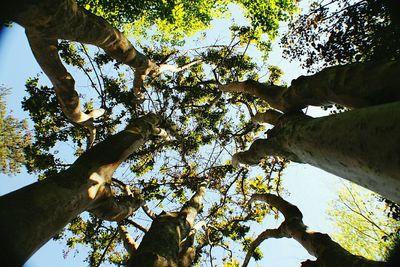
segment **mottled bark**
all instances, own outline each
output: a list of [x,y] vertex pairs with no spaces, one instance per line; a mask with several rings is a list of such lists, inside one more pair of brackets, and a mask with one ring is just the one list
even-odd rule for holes
[[273,85],[269,85],[250,80],[243,82],[237,82],[220,86],[221,90],[227,92],[241,92],[251,94],[263,99],[269,103],[271,107],[284,112],[298,110],[310,105],[319,106],[335,103],[351,108],[358,108],[398,101],[400,101],[400,91],[398,87],[400,83],[400,61],[389,61],[387,62],[375,62],[355,63],[346,65],[329,67],[311,76],[302,76],[292,81],[291,86],[287,88]]
[[257,164],[262,157],[269,156],[283,156],[293,161],[309,164],[339,176],[374,191],[395,202],[400,204],[400,102],[359,109],[321,118],[312,118],[295,114],[283,116],[278,124],[268,132],[268,138],[256,140],[247,151],[238,153],[234,156],[234,160],[247,164]]
[[163,212],[155,218],[149,230],[145,235],[129,265],[131,267],[183,267],[190,266],[189,261],[193,259],[190,247],[187,242],[181,241],[188,241],[193,238],[190,234],[194,224],[194,221],[201,207],[201,203],[204,197],[205,191],[205,187],[201,186],[194,196],[189,200],[179,212]]
[[272,109],[270,109],[265,112],[261,113],[257,113],[251,118],[253,122],[258,123],[267,123],[273,125],[277,124],[280,118],[280,117],[284,114]]
[[109,221],[120,221],[128,217],[134,213],[138,208],[140,208],[144,201],[140,193],[136,195],[128,196],[120,196],[112,198],[107,198],[99,203],[96,207],[90,210],[89,211],[96,216],[101,219]]
[[31,0],[29,1],[17,1],[8,3],[11,5],[15,5],[19,3],[18,9],[14,8],[9,18],[24,27],[33,53],[39,64],[54,86],[60,105],[66,117],[73,122],[87,127],[91,133],[93,142],[95,131],[93,124],[93,119],[100,116],[104,113],[104,109],[99,109],[90,114],[86,114],[81,111],[79,98],[75,88],[75,82],[71,74],[67,72],[59,57],[57,49],[57,40],[62,39],[81,42],[95,45],[103,49],[109,55],[113,58],[134,68],[135,68],[135,91],[139,90],[145,75],[158,70],[158,66],[152,62],[145,56],[137,51],[125,36],[102,18],[92,14],[76,4],[75,0]]
[[[106,139],[89,150],[76,160],[72,166],[56,175],[30,185],[0,197],[0,227],[1,241],[0,262],[21,265],[37,250],[52,237],[60,231],[72,219],[85,210],[97,209],[98,213],[106,214],[111,217],[121,219],[121,210],[130,210],[124,215],[130,215],[133,209],[138,208],[138,203],[142,200],[131,201],[132,206],[128,207],[127,202],[123,202],[122,206],[112,199],[113,195],[110,188],[112,175],[118,166],[133,152],[143,145],[153,131],[154,126],[158,123],[158,119],[153,115],[147,115],[135,120],[123,131]],[[104,205],[112,201],[114,205]],[[102,206],[107,208],[101,213]]]
[[[257,200],[264,201],[277,209],[283,214],[285,219],[278,229],[274,229],[265,231],[252,243],[250,247],[251,248],[245,258],[249,259],[255,248],[264,240],[268,238],[272,238],[291,237],[300,243],[309,253],[317,258],[317,260],[313,262],[309,261],[304,262],[302,266],[337,267],[337,266],[356,267],[382,267],[387,265],[384,262],[372,261],[359,256],[354,255],[350,253],[335,242],[326,234],[311,231],[307,229],[302,220],[303,216],[300,210],[295,206],[281,198],[281,197],[270,194],[257,194],[252,196],[251,202]],[[243,266],[247,266],[248,260],[244,262]]]

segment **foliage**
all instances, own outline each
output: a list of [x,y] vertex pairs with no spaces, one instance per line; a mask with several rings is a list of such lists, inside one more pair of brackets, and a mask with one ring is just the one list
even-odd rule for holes
[[[213,259],[216,248],[227,251],[226,259],[233,260],[231,250],[236,248],[231,246],[232,241],[245,246],[249,241],[249,223],[261,222],[270,210],[262,203],[256,205],[251,211],[247,209],[247,197],[255,192],[279,192],[282,170],[287,163],[277,158],[266,158],[261,165],[257,176],[245,168],[234,169],[230,160],[233,152],[244,149],[264,131],[264,127],[251,123],[250,116],[269,107],[267,103],[254,97],[234,93],[223,95],[219,92],[218,84],[250,78],[257,79],[260,68],[247,53],[249,45],[244,41],[248,32],[232,30],[232,38],[229,42],[216,44],[181,52],[162,45],[144,49],[146,53],[154,62],[161,62],[167,58],[169,64],[182,65],[198,60],[202,62],[184,71],[172,74],[168,73],[145,81],[145,101],[139,105],[130,90],[132,83],[130,70],[108,57],[101,51],[79,44],[62,41],[59,45],[60,55],[65,63],[81,71],[90,83],[90,96],[81,97],[88,112],[95,106],[100,106],[106,110],[106,114],[95,121],[97,132],[97,143],[123,128],[130,119],[152,111],[162,119],[162,127],[169,133],[169,140],[165,141],[155,138],[130,156],[123,169],[114,177],[129,186],[141,189],[149,207],[157,213],[164,209],[171,211],[179,208],[189,197],[200,182],[206,181],[208,185],[207,201],[200,219],[207,222],[207,227],[199,232],[196,244],[199,248],[197,262]],[[66,152],[77,156],[85,152],[88,135],[85,129],[71,124],[62,114],[52,89],[40,84],[40,78],[29,78],[25,87],[29,96],[23,100],[23,108],[29,112],[34,125],[34,143],[26,150],[28,171],[39,173],[41,180],[69,166],[74,157],[65,157]],[[126,261],[126,256],[114,223],[105,222],[86,214],[72,221],[58,238],[64,238],[68,247],[67,251],[75,249],[80,243],[91,249],[86,260],[90,266],[96,266],[104,260],[117,265]],[[141,238],[143,234],[128,220],[123,222],[135,238]],[[144,213],[139,212],[130,219],[148,228],[149,220],[143,220]],[[271,75],[278,79],[280,72],[277,68],[270,68]],[[120,191],[118,183],[113,184],[114,192]],[[259,253],[254,255],[259,259],[263,256]]]
[[377,195],[354,184],[347,184],[338,190],[338,198],[330,203],[327,213],[334,222],[337,230],[331,236],[341,244],[345,249],[354,254],[361,255],[367,258],[375,260],[385,260],[395,242],[400,228],[400,221],[387,216],[385,212],[386,207],[383,202],[377,200]]
[[78,0],[77,2],[93,13],[103,17],[110,22],[127,33],[132,34],[139,43],[145,40],[151,40],[156,43],[165,42],[175,45],[183,45],[185,37],[193,35],[198,32],[209,28],[213,19],[227,17],[229,16],[229,4],[233,4],[238,5],[244,9],[247,17],[251,22],[251,30],[258,35],[265,33],[271,40],[276,37],[278,30],[279,22],[287,20],[296,10],[296,1],[292,0],[249,1],[245,0],[228,1],[224,0],[211,1],[203,0],[192,1],[184,0],[175,0],[171,1],[161,0],[128,1],[100,0]]
[[81,0],[77,2],[93,13],[101,16],[111,22],[119,28],[127,32],[133,33],[137,40],[142,40],[147,37],[153,35],[154,40],[159,41],[182,41],[185,36],[192,35],[200,30],[207,28],[213,18],[221,16],[226,9],[227,1],[223,0],[215,1],[187,1],[183,0],[167,1],[162,0],[126,1],[94,0]]
[[[218,88],[218,84],[249,79],[259,80],[261,67],[248,54],[250,45],[267,54],[271,48],[271,42],[277,35],[279,24],[296,12],[296,1],[288,0],[251,1],[243,0],[232,1],[243,9],[250,23],[245,25],[234,25],[230,28],[232,38],[228,43],[212,40],[214,44],[201,47],[183,47],[185,38],[209,27],[213,19],[223,16],[229,9],[228,1],[184,1],[148,1],[78,0],[80,4],[90,11],[104,18],[146,44],[151,43],[151,48],[142,47],[146,54],[155,62],[182,65],[198,60],[202,62],[176,74],[167,73],[144,81],[145,99],[140,105],[131,91],[132,76],[129,70],[100,51],[81,44],[61,41],[58,48],[63,61],[71,67],[80,70],[87,79],[92,91],[83,104],[89,113],[95,104],[105,109],[107,113],[95,121],[97,132],[97,143],[123,128],[130,119],[152,112],[162,118],[162,127],[169,133],[169,141],[154,138],[130,157],[122,170],[116,173],[112,187],[117,195],[121,182],[142,190],[148,206],[155,212],[177,210],[189,197],[197,186],[204,181],[208,184],[206,203],[200,217],[207,225],[197,233],[197,263],[215,260],[215,250],[223,250],[223,256],[219,263],[225,266],[238,266],[240,262],[233,256],[248,249],[251,239],[249,231],[252,224],[262,222],[265,217],[273,213],[264,203],[257,203],[252,209],[248,209],[248,197],[255,193],[281,192],[282,172],[288,162],[271,156],[262,160],[256,173],[245,167],[235,168],[230,161],[232,152],[245,149],[257,137],[263,135],[264,127],[252,123],[250,119],[256,112],[268,110],[268,103],[251,96],[234,93],[222,95]],[[313,5],[310,13],[290,25],[293,34],[283,39],[287,55],[293,58],[307,56],[305,67],[311,67],[322,61],[327,65],[373,59],[384,50],[383,57],[393,58],[398,56],[398,39],[392,38],[399,28],[388,20],[391,15],[378,1],[355,1],[338,0],[335,10],[322,3]],[[26,165],[29,172],[37,172],[42,180],[69,166],[74,160],[65,153],[78,156],[85,152],[88,134],[84,129],[71,124],[62,114],[52,88],[40,84],[39,77],[27,79],[26,90],[29,96],[23,100],[23,108],[28,111],[34,124],[34,142],[25,148]],[[336,202],[331,215],[339,218],[342,234],[336,238],[351,250],[356,248],[348,243],[355,241],[370,256],[378,250],[382,258],[386,252],[382,244],[391,243],[392,237],[389,230],[399,225],[393,222],[389,228],[381,223],[389,224],[386,217],[374,217],[375,202],[355,193],[347,191],[340,194],[342,204]],[[99,266],[104,260],[116,265],[126,264],[127,257],[114,223],[106,222],[86,213],[73,220],[57,238],[65,239],[68,252],[81,244],[90,248],[87,260],[89,266]],[[136,223],[148,227],[151,222],[142,212],[138,212],[123,222],[138,241],[143,235]],[[283,72],[276,66],[268,66],[268,83],[278,84]],[[253,256],[258,261],[263,255],[257,249]],[[379,241],[378,248],[371,246],[369,239]],[[359,231],[369,238],[357,239]],[[389,39],[387,51],[382,44]],[[345,210],[351,207],[352,213]]]
[[286,57],[292,59],[298,59],[302,62],[302,66],[310,71],[326,66],[362,61],[392,59],[398,59],[400,55],[400,24],[395,11],[396,5],[395,1],[370,0],[358,0],[356,1],[344,0],[324,1],[316,1],[311,4],[308,13],[300,15],[289,24],[289,31],[281,40]]
[[296,2],[298,1],[284,0],[271,0],[267,1],[261,0],[239,0],[239,3],[243,5],[249,18],[254,29],[259,29],[263,32],[267,32],[269,36],[272,40],[277,36],[278,31],[279,23],[286,20],[297,11]]
[[2,173],[11,175],[20,172],[22,165],[26,162],[26,158],[24,154],[24,148],[30,144],[31,140],[30,134],[27,130],[28,126],[27,120],[20,121],[12,116],[11,114],[6,115],[8,114],[5,99],[7,92],[7,90],[1,86],[0,91],[0,172]]

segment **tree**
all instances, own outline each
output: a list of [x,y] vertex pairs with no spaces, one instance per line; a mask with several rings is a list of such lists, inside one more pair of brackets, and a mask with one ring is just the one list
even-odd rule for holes
[[[38,51],[47,47],[39,45],[44,39],[36,38],[40,34],[51,38],[51,53],[40,53],[46,64],[59,64],[48,70],[67,74],[56,51],[60,49],[60,56],[65,62],[82,70],[98,94],[101,107],[108,112],[93,121],[95,111],[89,121],[97,131],[93,149],[86,152],[82,142],[87,134],[78,127],[71,127],[61,114],[73,109],[60,109],[50,87],[39,85],[39,79],[28,79],[26,86],[30,96],[24,99],[23,107],[30,112],[35,127],[33,144],[27,148],[28,168],[29,172],[39,172],[42,180],[35,188],[54,183],[56,177],[80,168],[77,164],[92,155],[102,155],[109,160],[114,149],[111,145],[105,150],[108,154],[96,152],[115,137],[109,137],[128,121],[150,112],[155,113],[160,125],[170,136],[165,140],[153,139],[139,147],[126,158],[128,164],[127,175],[117,174],[111,180],[112,168],[100,185],[124,196],[131,196],[126,188],[137,187],[141,189],[144,200],[157,206],[167,204],[172,197],[176,205],[186,203],[189,195],[205,180],[208,185],[208,192],[217,200],[209,203],[204,214],[206,227],[198,232],[195,242],[197,261],[208,259],[213,262],[213,249],[222,248],[230,254],[221,261],[234,261],[232,250],[227,244],[231,241],[241,243],[246,250],[249,243],[249,223],[261,221],[271,210],[262,202],[250,211],[246,209],[248,197],[255,193],[280,193],[282,171],[289,161],[273,155],[260,161],[262,175],[253,175],[247,167],[235,168],[229,159],[231,151],[244,150],[264,129],[261,125],[254,125],[249,118],[260,119],[256,112],[264,112],[271,106],[285,112],[285,117],[278,111],[265,113],[266,117],[275,120],[279,117],[282,128],[289,127],[293,124],[312,120],[296,113],[302,106],[320,102],[343,101],[356,107],[367,106],[364,116],[372,116],[375,122],[390,113],[388,120],[382,123],[382,127],[390,127],[397,122],[393,108],[397,103],[382,108],[379,104],[399,100],[395,88],[397,61],[333,67],[311,77],[301,77],[293,86],[286,88],[277,85],[279,71],[270,67],[270,82],[275,84],[260,87],[273,89],[264,91],[269,98],[260,97],[263,91],[255,96],[241,94],[243,84],[249,84],[252,89],[259,87],[260,68],[247,53],[250,46],[260,46],[261,32],[273,37],[276,32],[279,20],[290,15],[294,3],[290,1],[276,1],[270,5],[256,6],[261,2],[240,1],[252,17],[251,27],[236,25],[231,27],[232,39],[228,44],[215,43],[208,46],[184,51],[161,44],[144,49],[146,55],[138,53],[122,34],[115,27],[68,1],[52,2],[42,1],[50,5],[39,12],[46,12],[40,18],[48,18],[54,23],[53,28],[38,29],[25,18],[18,20],[28,28],[33,26],[33,47]],[[135,209],[128,205],[123,205],[125,212],[109,213],[123,204],[111,197],[98,209],[93,209],[90,201],[77,202],[80,206],[71,213],[66,213],[57,227],[52,227],[34,247],[22,253],[29,254],[45,240],[56,234],[70,219],[67,229],[74,236],[66,237],[69,248],[81,243],[91,248],[88,258],[89,265],[98,266],[104,259],[116,264],[124,263],[124,252],[114,250],[122,239],[130,241],[125,231],[143,228],[134,221],[124,220]],[[64,160],[54,151],[55,144],[72,140],[74,154],[81,157],[73,164]],[[395,125],[392,131],[382,131],[366,141],[374,143],[380,137],[385,149],[397,157],[397,146],[388,145],[390,135],[396,136],[398,129]],[[332,125],[352,125],[355,119],[364,120],[361,109],[345,113],[339,123],[332,119]],[[78,40],[101,46],[108,55],[88,49],[85,45],[62,42],[56,47],[56,39]],[[319,167],[332,167],[328,161],[335,155],[336,144],[326,140],[328,152],[319,158],[326,160]],[[359,73],[354,83],[336,84],[334,79],[325,85],[327,77],[347,78],[353,72]],[[72,107],[77,108],[77,97],[69,77],[59,82],[66,85],[66,91],[72,95]],[[379,188],[373,185],[374,189],[397,195],[395,183],[388,179]],[[129,91],[129,73],[124,70],[123,64],[135,67],[134,87],[136,95]],[[315,139],[332,134],[326,130],[311,131],[316,133],[302,144],[315,147]],[[383,170],[382,177],[399,167],[382,165],[382,157],[377,155],[376,165]],[[276,154],[297,161],[305,147],[300,147],[297,153],[284,150],[285,154]],[[376,102],[371,96],[381,95],[377,90],[383,81],[387,96]],[[334,167],[345,174],[355,169],[345,161],[346,166]],[[50,10],[65,12],[62,18],[48,17]],[[363,78],[369,86],[364,90],[355,90],[354,94],[349,89],[358,88]],[[4,196],[4,207],[16,193],[24,195],[23,190]],[[360,160],[371,160],[364,151],[355,151]],[[163,70],[183,70],[175,73],[167,72],[147,78],[143,74],[158,74]],[[261,153],[257,152],[248,157],[258,163]],[[359,176],[364,175],[367,163],[361,162]],[[103,70],[110,65],[115,73],[106,75]],[[93,102],[89,101],[84,104],[89,111],[93,110]],[[306,138],[310,132],[298,130],[299,136]],[[84,210],[90,210],[91,216],[77,216]],[[49,74],[57,88],[58,76]],[[366,185],[374,182],[376,178],[367,177]],[[100,43],[107,39],[121,41],[114,43]],[[333,89],[342,89],[348,95],[341,98],[341,92]],[[23,226],[14,226],[9,236]],[[92,32],[83,29],[90,26],[96,26]],[[89,190],[73,187],[72,192],[82,190]],[[77,26],[71,27],[70,21],[75,21]],[[327,99],[319,91],[329,94]],[[119,225],[107,221],[118,220]],[[308,162],[315,162],[311,155]],[[265,20],[259,20],[264,12]],[[357,96],[363,101],[354,101]],[[279,130],[277,126],[270,134]],[[44,206],[39,203],[36,210]],[[180,241],[185,237],[174,237]],[[388,79],[382,72],[388,72]],[[51,129],[44,134],[43,129]],[[90,173],[93,169],[83,169]],[[136,204],[140,198],[134,197]],[[253,254],[257,259],[261,254]],[[263,45],[268,48],[269,41]],[[129,197],[121,199],[134,200]]]
[[318,70],[322,67],[359,62],[400,59],[399,40],[400,25],[397,12],[399,6],[397,2],[386,0],[382,1],[374,0],[359,0],[355,1],[338,0],[334,1],[316,1],[311,4],[309,12],[300,15],[293,19],[289,26],[289,30],[281,40],[281,44],[284,49],[284,55],[291,59],[300,59],[304,67],[310,71]]
[[152,224],[150,228],[143,238],[140,244],[135,252],[131,254],[131,258],[129,266],[178,266],[187,267],[191,266],[195,257],[195,250],[193,247],[195,231],[194,222],[202,206],[201,204],[205,194],[205,186],[200,186],[197,191],[189,201],[181,208],[179,212],[164,212],[153,218]]
[[[5,195],[0,198],[1,214],[2,260],[11,264],[22,264],[41,246],[57,233],[70,221],[85,210],[92,210],[97,216],[112,220],[120,220],[130,215],[141,205],[142,199],[136,194],[132,194],[125,197],[115,197],[110,186],[112,176],[117,167],[134,151],[138,149],[148,139],[151,134],[157,130],[158,119],[153,115],[148,115],[135,120],[123,131],[98,144],[75,161],[71,167],[43,181],[37,182],[11,193]],[[8,208],[11,202],[14,208]]]
[[[274,86],[268,86],[252,81],[233,83],[221,86],[221,90],[231,92],[243,92],[255,95],[269,102],[271,106],[285,113],[274,111],[255,117],[276,126],[268,134],[268,139],[260,139],[254,142],[248,151],[236,154],[234,158],[240,162],[250,164],[257,164],[259,160],[267,155],[282,156],[296,162],[307,163],[359,184],[386,197],[395,202],[400,202],[398,174],[399,170],[398,161],[400,157],[398,143],[399,134],[398,119],[396,113],[399,108],[396,71],[399,65],[396,60],[383,63],[358,63],[331,67],[311,76],[301,77],[294,81],[291,86],[284,90]],[[326,117],[314,119],[305,115],[301,112],[297,112],[307,104],[320,105],[328,102],[332,102],[353,107],[366,107]],[[315,140],[318,140],[318,146],[315,146]]]
[[19,172],[22,166],[25,162],[24,148],[30,145],[31,141],[31,137],[27,129],[27,120],[19,121],[11,115],[7,115],[7,108],[6,103],[4,99],[7,93],[7,90],[3,88],[0,88],[0,172],[11,175]]
[[[118,137],[108,137],[125,121],[153,110],[173,139],[167,142],[152,141],[131,155],[132,172],[145,178],[133,182],[141,186],[147,199],[163,199],[166,187],[183,201],[188,190],[197,187],[200,181],[193,175],[196,169],[209,174],[211,187],[214,191],[222,191],[223,204],[212,206],[212,211],[217,229],[212,243],[205,245],[218,246],[220,241],[236,232],[241,232],[237,239],[242,239],[248,230],[239,223],[257,219],[267,213],[262,211],[244,216],[233,212],[235,205],[240,206],[244,203],[241,197],[228,196],[240,179],[243,194],[263,186],[261,182],[248,188],[246,179],[248,173],[243,169],[233,170],[229,161],[223,162],[221,155],[226,147],[244,146],[261,127],[255,127],[241,118],[238,125],[232,125],[225,103],[231,106],[248,106],[252,99],[240,98],[226,99],[220,95],[214,96],[215,85],[207,85],[204,69],[190,64],[190,58],[182,54],[176,55],[164,47],[159,50],[149,51],[153,58],[162,62],[171,53],[175,62],[193,69],[174,77],[168,76],[171,81],[156,79],[146,81],[136,71],[135,88],[139,88],[142,82],[146,82],[146,87],[153,87],[150,100],[144,99],[143,105],[138,105],[133,94],[119,90],[127,85],[122,75],[118,79],[101,74],[101,67],[116,58],[119,62],[114,65],[117,70],[124,63],[134,67],[137,58],[142,59],[157,72],[164,67],[171,71],[171,65],[156,65],[135,50],[121,33],[100,18],[88,13],[71,1],[48,2],[42,1],[34,4],[24,2],[14,19],[27,29],[31,46],[40,64],[58,91],[58,100],[61,104],[61,111],[50,88],[38,85],[38,79],[30,79],[27,83],[27,90],[31,96],[24,100],[23,107],[29,111],[35,124],[35,142],[27,148],[27,167],[30,172],[45,171],[40,176],[41,182],[2,197],[2,207],[13,201],[18,207],[10,214],[4,209],[2,216],[10,218],[4,224],[7,240],[14,239],[14,235],[24,223],[12,225],[13,215],[28,218],[44,208],[50,215],[68,209],[62,216],[48,215],[47,228],[38,216],[33,218],[28,229],[15,235],[16,244],[21,243],[22,236],[37,228],[37,232],[30,243],[21,246],[15,245],[4,251],[14,254],[18,261],[23,261],[44,242],[56,234],[71,219],[70,231],[79,231],[78,225],[86,227],[103,220],[121,220],[132,213],[139,200],[131,196],[126,198],[114,197],[111,188],[115,189],[119,183],[117,179],[110,179],[121,158],[107,171],[96,189],[100,190],[99,197],[104,197],[101,207],[97,208],[97,202],[83,197],[82,202],[75,198],[90,192],[91,184],[84,183],[96,170],[90,167],[97,164],[93,158],[104,153],[101,149],[113,151],[110,142]],[[90,127],[98,113],[84,114],[79,109],[79,99],[74,89],[72,78],[61,63],[57,50],[61,51],[60,56],[68,63],[79,67],[86,73],[95,72],[99,81],[99,96],[110,113],[101,118],[95,147],[87,152],[82,149],[82,140],[85,135],[80,128],[70,128],[62,115],[62,111],[71,120]],[[211,46],[201,52],[202,59],[217,62],[218,75],[222,80],[231,79],[230,63],[243,61],[236,70],[235,75],[240,78],[247,70],[255,69],[249,58],[239,54],[236,48],[241,48],[245,51],[255,37],[251,35],[251,29],[236,27],[231,45],[217,45],[218,51]],[[70,138],[78,145],[75,154],[81,156],[74,164],[64,163],[51,150],[55,144]],[[76,46],[63,42],[56,46],[57,38],[63,38],[98,44],[113,58],[99,52],[93,57],[83,44],[77,51]],[[163,165],[157,167],[166,178],[145,177],[146,173],[154,167],[156,157],[170,158],[170,154],[162,153],[169,148],[179,159],[165,160]],[[263,167],[268,175],[263,180],[273,183],[275,171],[280,173],[284,162],[275,159]],[[68,192],[56,186],[58,180],[65,181],[76,172],[82,174],[76,187],[71,182]],[[72,219],[84,210],[89,210],[94,215],[92,221],[82,224],[79,218]],[[201,146],[214,146],[214,152],[205,158],[196,155]],[[91,256],[94,265],[102,261],[101,257],[96,258],[96,250]],[[110,41],[121,38],[114,48],[112,43],[102,43],[108,36]],[[43,198],[36,198],[29,193],[43,190]],[[229,205],[230,216],[225,217],[220,213]],[[26,199],[33,203],[28,210],[22,206]],[[75,115],[88,118],[88,125],[83,120],[71,118]],[[219,233],[223,231],[226,224],[232,224],[230,232]],[[91,68],[87,70],[82,55],[86,56]],[[50,21],[48,25],[36,25],[41,19]],[[89,241],[95,243],[101,238],[98,230],[96,240]],[[76,201],[64,202],[72,195]],[[112,155],[104,155],[106,161],[111,160]],[[71,21],[80,26],[71,28]],[[107,252],[109,245],[100,245]],[[150,130],[146,128],[143,135],[147,136]],[[88,110],[93,110],[91,104],[87,103]],[[64,193],[57,199],[58,190]],[[236,217],[239,222],[228,222]],[[115,136],[125,136],[126,131]],[[282,8],[291,7],[288,2]],[[276,22],[270,33],[276,30]],[[175,88],[169,91],[159,88]],[[279,190],[279,183],[273,188]],[[116,108],[121,104],[125,109]],[[145,107],[152,103],[151,109]],[[181,103],[176,99],[185,99]],[[67,206],[76,203],[76,207]],[[201,127],[205,132],[198,132]],[[127,55],[133,57],[126,60]]]
[[307,226],[303,224],[302,220],[303,216],[301,212],[297,207],[278,196],[271,194],[257,194],[252,196],[250,202],[257,200],[266,202],[275,208],[284,215],[285,221],[276,229],[267,229],[256,238],[250,246],[251,248],[246,256],[243,266],[247,266],[252,252],[261,242],[269,238],[279,238],[286,237],[293,238],[301,244],[310,254],[315,256],[318,260],[314,261],[307,260],[300,266],[319,266],[323,267],[346,266],[386,266],[386,263],[382,262],[368,260],[360,256],[356,256],[350,253],[329,237],[329,235],[307,230]]
[[147,57],[137,51],[123,34],[116,29],[103,19],[90,13],[86,12],[83,8],[78,6],[75,1],[55,1],[40,1],[36,3],[24,2],[19,11],[10,15],[10,18],[24,27],[32,50],[40,66],[52,82],[64,114],[73,122],[88,127],[91,132],[94,140],[93,120],[104,113],[104,109],[93,110],[89,115],[81,111],[79,98],[75,88],[75,82],[73,78],[67,71],[60,60],[57,48],[57,39],[63,39],[72,40],[97,45],[106,51],[108,55],[136,69],[136,75],[135,90],[139,90],[143,79],[143,75],[150,73],[150,71],[155,71],[155,64],[148,60]]
[[332,234],[332,238],[336,240],[346,249],[351,252],[373,260],[383,260],[388,258],[388,254],[396,240],[397,232],[399,228],[399,221],[389,217],[385,213],[385,204],[377,199],[377,195],[367,191],[353,184],[346,184],[339,190],[337,199],[333,200],[327,211],[337,230]]

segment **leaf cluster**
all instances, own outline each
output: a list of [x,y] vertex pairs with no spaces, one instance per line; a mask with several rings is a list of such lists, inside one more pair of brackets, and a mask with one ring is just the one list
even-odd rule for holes
[[312,3],[309,12],[303,15],[296,17],[289,25],[289,32],[282,38],[281,43],[284,50],[284,55],[290,59],[297,59],[302,62],[302,66],[310,71],[326,66],[371,60],[398,59],[400,55],[400,26],[397,14],[394,12],[396,4],[392,1],[370,0],[359,0],[355,1],[345,0],[336,0],[332,1],[317,1]]

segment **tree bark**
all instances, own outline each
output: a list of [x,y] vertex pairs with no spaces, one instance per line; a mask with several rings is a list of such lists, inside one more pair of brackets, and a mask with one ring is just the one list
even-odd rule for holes
[[78,94],[75,90],[75,82],[71,74],[67,72],[59,57],[57,49],[57,40],[62,39],[90,44],[100,47],[111,57],[123,63],[135,68],[135,89],[140,88],[144,78],[148,73],[159,68],[145,56],[136,50],[125,36],[102,18],[92,14],[76,4],[75,0],[40,0],[18,1],[9,4],[14,5],[21,3],[17,11],[16,7],[9,18],[24,27],[33,53],[39,64],[42,69],[49,78],[55,88],[56,93],[63,111],[67,118],[76,123],[91,128],[92,121],[96,116],[100,116],[104,111],[100,110],[95,114],[89,115],[81,112]]
[[[32,184],[0,197],[0,223],[1,245],[0,258],[1,262],[15,264],[6,266],[22,265],[32,254],[57,233],[72,219],[85,210],[96,209],[101,209],[105,204],[114,201],[110,187],[112,175],[116,169],[127,157],[141,146],[148,138],[152,134],[154,126],[158,123],[158,118],[150,114],[134,120],[124,131],[108,138],[95,146],[78,158],[70,168],[44,180]],[[129,202],[130,207],[125,200],[121,208],[115,200],[112,205],[105,205],[106,210],[101,214],[106,214],[114,219],[123,219],[120,211],[124,211],[124,216],[128,216],[140,206],[141,199]]]
[[[316,257],[317,261],[307,261],[302,264],[302,266],[335,267],[339,266],[354,267],[381,267],[386,266],[386,262],[373,261],[366,259],[363,257],[354,255],[350,253],[335,242],[326,234],[307,230],[307,226],[302,221],[303,216],[301,212],[297,207],[281,198],[281,197],[270,194],[257,194],[252,196],[251,201],[260,200],[265,202],[276,208],[283,214],[285,219],[278,229],[264,231],[255,241],[255,245],[249,246],[254,249],[256,244],[257,246],[264,240],[271,237],[275,238],[288,237],[294,238],[298,242],[312,255]],[[248,255],[246,255],[246,259],[250,259],[249,254],[253,251],[249,251]],[[248,260],[243,266],[244,267],[248,265]]]
[[227,92],[241,92],[254,95],[268,102],[272,108],[285,112],[299,110],[309,105],[317,106],[321,106],[334,103],[351,108],[358,108],[398,101],[400,101],[400,91],[398,87],[400,83],[400,61],[389,61],[387,62],[374,62],[356,63],[345,65],[329,67],[311,76],[302,76],[292,81],[291,86],[287,88],[274,85],[269,85],[250,80],[243,82],[237,82],[220,86],[221,90]]
[[262,157],[269,156],[283,156],[295,162],[307,163],[370,189],[395,202],[400,204],[400,102],[359,109],[321,118],[312,118],[295,114],[283,116],[280,121],[268,134],[268,138],[256,140],[247,151],[237,153],[233,159],[246,164],[257,164]]
[[[179,212],[163,212],[155,218],[149,230],[145,235],[137,250],[131,260],[129,266],[134,267],[187,267],[192,264],[188,262],[194,258],[187,255],[192,251],[186,242],[181,242],[187,238],[194,240],[190,233],[193,227],[195,219],[202,206],[201,203],[204,197],[205,191],[205,187],[201,186],[195,194],[184,206]],[[181,253],[183,249],[185,253]]]

